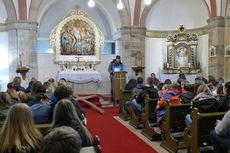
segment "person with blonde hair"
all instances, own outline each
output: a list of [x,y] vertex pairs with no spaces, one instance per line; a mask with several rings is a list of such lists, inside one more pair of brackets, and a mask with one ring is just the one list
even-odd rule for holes
[[53,116],[52,129],[55,128],[62,126],[67,126],[71,127],[78,132],[82,140],[82,147],[92,146],[91,145],[91,136],[89,131],[88,130],[79,118],[76,112],[74,105],[70,100],[66,99],[59,100],[55,107]]
[[11,105],[10,106],[11,102],[11,98],[10,95],[6,92],[0,92],[0,126],[4,124],[3,123],[7,115],[7,113]]
[[3,153],[38,153],[40,150],[40,145],[42,140],[42,136],[40,132],[35,128],[32,117],[32,113],[27,105],[22,103],[20,103],[12,106],[9,111],[7,115],[7,117],[0,133],[0,152]]

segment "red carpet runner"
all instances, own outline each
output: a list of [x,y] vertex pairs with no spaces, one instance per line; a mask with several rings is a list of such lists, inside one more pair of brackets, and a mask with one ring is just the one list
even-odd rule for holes
[[104,109],[106,113],[105,115],[101,115],[92,109],[88,108],[84,108],[86,112],[86,116],[88,120],[87,123],[89,128],[92,135],[92,136],[97,135],[100,137],[101,141],[102,153],[158,153],[147,144],[130,131],[118,121],[112,117],[114,116],[118,116],[119,107],[113,107],[111,108],[102,108]]

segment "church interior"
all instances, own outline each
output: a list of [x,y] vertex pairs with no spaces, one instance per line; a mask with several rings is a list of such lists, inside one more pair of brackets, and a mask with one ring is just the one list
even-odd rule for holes
[[[72,152],[121,153],[145,153],[190,152],[195,153],[205,151],[218,152],[230,152],[230,122],[229,117],[230,95],[230,3],[226,0],[64,0],[0,0],[0,131],[0,152],[31,152],[53,153],[48,146],[52,133],[65,132],[80,139],[76,144],[81,145],[80,150]],[[20,148],[17,143],[7,144],[9,134],[11,115],[18,109],[19,117],[23,117],[27,109],[32,111],[33,126],[28,124],[29,128],[37,128],[33,130],[28,130],[26,135],[30,137],[30,131],[38,132],[37,136],[31,142],[26,139],[20,138],[25,147]],[[67,130],[67,121],[58,122],[58,111],[64,114],[73,111],[73,123],[80,127],[80,131],[76,129],[70,134],[71,129]],[[68,141],[63,140],[59,145],[68,146]],[[45,118],[45,113],[47,121],[40,124],[41,118]],[[16,128],[22,128],[22,124],[18,122]],[[41,116],[36,118],[34,112]],[[69,110],[63,110],[69,105]],[[85,142],[87,138],[92,142]],[[23,113],[19,111],[23,107]],[[19,129],[15,131],[21,134]],[[6,138],[5,142],[1,140]]]

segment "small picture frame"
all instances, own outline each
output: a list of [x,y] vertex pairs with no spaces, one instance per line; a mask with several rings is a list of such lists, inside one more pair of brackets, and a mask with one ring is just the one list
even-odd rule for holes
[[210,56],[208,57],[216,57],[216,47],[215,46],[211,46],[210,49]]
[[225,47],[225,56],[223,57],[230,57],[230,45],[227,45],[227,47]]

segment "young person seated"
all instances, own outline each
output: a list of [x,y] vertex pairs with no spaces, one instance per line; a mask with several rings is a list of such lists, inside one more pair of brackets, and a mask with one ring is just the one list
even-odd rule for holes
[[13,105],[10,109],[7,115],[7,117],[0,133],[0,152],[3,153],[38,153],[40,150],[40,145],[42,140],[42,136],[38,130],[36,128],[33,123],[32,113],[27,105],[22,103],[18,103],[18,104]]
[[182,104],[189,103],[190,103],[193,98],[195,97],[194,88],[192,84],[186,83],[185,85],[184,83],[183,91],[184,93],[180,95],[180,100]]
[[[207,85],[201,85],[198,87],[197,94],[191,102],[191,107],[194,108],[198,108],[199,112],[202,113],[217,112],[218,110],[218,102],[214,96],[212,94],[210,90]],[[190,114],[187,114],[185,118],[186,124],[188,126],[192,124],[192,120]]]
[[0,126],[2,126],[4,122],[4,121],[6,118],[8,111],[11,106],[11,98],[9,94],[5,92],[0,92]]
[[[135,88],[133,90],[135,94],[136,95],[137,95],[142,91],[144,86],[143,82],[143,78],[142,77],[138,77],[136,82],[137,84]],[[125,104],[125,105],[128,111],[129,109],[130,101],[127,101]]]
[[49,99],[50,101],[50,96],[44,93],[40,93],[35,96],[35,98],[37,101],[37,103],[36,103],[30,107],[30,109],[32,112],[33,117],[35,125],[36,124],[44,124],[51,123],[50,117],[49,116],[50,106]]
[[157,126],[160,126],[161,125],[161,121],[163,116],[166,112],[165,106],[166,104],[166,100],[169,100],[172,105],[182,104],[181,103],[179,99],[179,94],[178,96],[175,92],[174,93],[172,88],[171,85],[167,84],[166,83],[163,87],[163,94],[159,99],[158,103],[156,107],[157,113]]
[[230,150],[230,118],[230,109],[224,116],[222,120],[217,120],[215,129],[210,132],[210,136],[211,142],[214,148],[215,153],[228,153],[228,150]]
[[46,89],[45,88],[40,81],[36,81],[32,86],[32,90],[31,94],[30,94],[28,99],[29,101],[29,106],[31,106],[37,102],[38,101],[33,101],[35,100],[35,96],[38,94],[47,92],[46,91]]
[[72,100],[72,96],[73,92],[71,88],[67,86],[60,85],[55,89],[54,93],[55,101],[52,101],[50,111],[49,115],[50,113],[51,121],[52,119],[54,108],[58,101],[62,99],[70,99],[72,103],[73,103],[76,110],[77,114],[80,119],[84,120],[85,116],[85,112],[78,102],[73,99]]
[[125,90],[132,90],[136,87],[137,83],[137,80],[132,76],[131,76],[128,82],[125,87]]
[[230,82],[226,82],[223,89],[223,95],[224,93],[223,97],[220,97],[218,105],[218,111],[227,111],[230,107],[229,103],[230,105]]
[[60,127],[52,129],[44,138],[43,138],[41,146],[41,153],[79,153],[82,145],[82,141],[77,131],[76,132],[73,128],[66,126],[62,126]]
[[158,92],[153,86],[153,79],[150,77],[148,77],[142,91],[137,95],[136,99],[133,99],[132,102],[131,102],[134,108],[134,110],[138,118],[141,119],[141,111],[144,107],[145,105],[145,101],[144,99],[147,94],[150,98],[158,98]]
[[68,99],[63,99],[59,101],[58,102],[55,107],[53,116],[52,129],[55,128],[62,126],[67,126],[71,127],[78,132],[82,140],[82,147],[92,146],[91,145],[91,136],[88,130],[83,124],[81,120],[79,118],[74,107],[73,103]]

